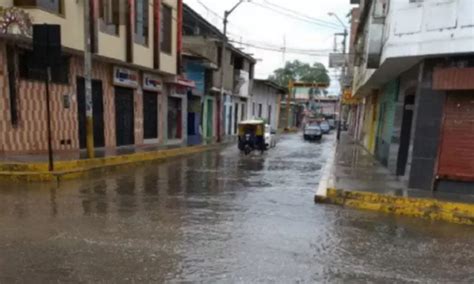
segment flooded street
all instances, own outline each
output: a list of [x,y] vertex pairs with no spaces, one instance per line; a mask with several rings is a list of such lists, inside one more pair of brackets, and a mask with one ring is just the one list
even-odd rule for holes
[[94,282],[104,280],[111,282],[141,281],[168,282],[331,282],[350,281],[448,283],[457,282],[474,283],[474,227],[437,223],[314,204],[313,198],[321,172],[335,139],[334,135],[325,137],[321,143],[304,143],[300,135],[283,136],[276,148],[263,155],[242,156],[233,145],[220,151],[208,152],[166,162],[122,169],[106,175],[98,175],[87,180],[70,181],[55,185],[36,185],[2,184],[0,188],[0,282]]

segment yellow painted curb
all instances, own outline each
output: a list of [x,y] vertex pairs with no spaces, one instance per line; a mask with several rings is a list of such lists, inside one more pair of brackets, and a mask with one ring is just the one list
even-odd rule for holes
[[56,181],[68,179],[76,179],[84,176],[90,172],[115,168],[134,165],[142,163],[158,161],[163,161],[171,158],[199,153],[216,149],[224,144],[214,144],[212,145],[196,146],[137,153],[128,155],[112,156],[108,157],[82,160],[63,161],[55,162],[55,172],[49,172],[47,163],[4,164],[0,164],[0,180],[31,182],[39,182]]
[[297,133],[299,130],[299,128],[295,128],[297,127],[288,129],[287,128],[283,129],[282,130],[283,133]]
[[368,192],[350,191],[346,191],[338,189],[328,189],[326,197],[315,196],[315,203],[321,203],[334,204],[352,208],[376,211],[398,215],[422,218],[432,220],[443,221],[460,224],[474,225],[474,204],[450,202],[427,198],[418,198],[393,196]]

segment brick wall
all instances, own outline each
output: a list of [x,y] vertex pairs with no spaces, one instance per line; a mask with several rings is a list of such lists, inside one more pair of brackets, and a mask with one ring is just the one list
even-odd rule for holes
[[[6,62],[6,48],[3,43],[0,47],[0,138],[0,152],[9,153],[39,153],[47,150],[47,133],[45,89],[43,82],[17,79],[18,124],[14,127],[11,122],[8,77]],[[68,85],[50,84],[51,104],[52,137],[54,150],[79,150],[77,101],[76,90],[76,76],[83,75],[82,58],[73,56],[70,62],[70,76]],[[113,87],[111,83],[111,66],[103,63],[93,63],[93,79],[102,80],[103,86],[104,110],[104,127],[106,147],[115,147],[115,113]],[[70,108],[64,108],[63,95],[70,95]],[[61,140],[71,140],[71,145],[61,145]],[[137,109],[140,104],[136,103]]]

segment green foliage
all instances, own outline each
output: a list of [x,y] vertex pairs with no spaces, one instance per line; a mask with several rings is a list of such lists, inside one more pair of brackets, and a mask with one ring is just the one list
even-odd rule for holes
[[274,71],[273,75],[269,76],[269,79],[282,86],[288,86],[289,81],[310,82],[326,83],[330,83],[330,79],[327,70],[323,64],[316,62],[311,65],[307,63],[304,63],[298,60],[291,62],[287,62],[284,68],[280,68]]

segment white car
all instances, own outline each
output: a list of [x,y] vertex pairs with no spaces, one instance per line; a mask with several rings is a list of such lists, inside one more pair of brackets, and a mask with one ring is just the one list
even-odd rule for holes
[[276,146],[276,131],[272,130],[270,125],[266,124],[265,127],[264,140],[265,138],[265,145],[267,149],[272,148]]

